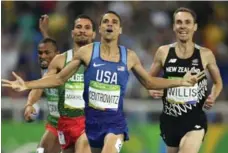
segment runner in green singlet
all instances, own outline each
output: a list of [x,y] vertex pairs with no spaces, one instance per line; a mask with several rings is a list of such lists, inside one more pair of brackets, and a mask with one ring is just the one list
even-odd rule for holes
[[[37,147],[37,153],[52,153],[54,152],[59,153],[61,149],[60,150],[60,145],[58,140],[57,127],[58,120],[59,116],[58,107],[57,108],[59,98],[58,97],[58,90],[55,88],[46,88],[44,91],[47,98],[47,101],[49,112],[47,119],[46,129],[45,132],[42,137],[40,142]],[[39,43],[38,48],[39,59],[41,70],[42,76],[44,76],[47,71],[47,69],[52,59],[59,53],[57,48],[56,41],[50,38],[45,38]],[[25,110],[24,115],[26,120],[29,121],[31,120],[31,115],[35,113],[35,109],[33,105],[39,100],[43,92],[43,89],[33,89],[29,94],[27,102],[25,106]]]
[[[89,153],[90,151],[89,145],[84,131],[85,127],[84,106],[84,101],[82,96],[84,88],[84,67],[81,67],[77,73],[73,73],[72,77],[70,77],[66,83],[59,87],[58,93],[59,95],[59,100],[58,107],[60,115],[60,118],[58,122],[58,135],[60,143],[64,153]],[[84,15],[81,15],[76,18],[74,28],[72,31],[72,35],[74,42],[74,49],[69,50],[62,54],[55,57],[51,63],[48,69],[47,75],[58,73],[62,69],[73,59],[74,51],[77,51],[80,47],[92,42],[95,37],[95,27],[93,21],[89,17]],[[48,36],[47,30],[43,29],[42,32],[44,36]],[[48,18],[48,16],[43,16],[45,22]],[[44,22],[42,26],[47,27]]]

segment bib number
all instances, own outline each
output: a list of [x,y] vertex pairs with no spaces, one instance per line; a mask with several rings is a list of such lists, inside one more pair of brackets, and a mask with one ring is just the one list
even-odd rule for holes
[[118,85],[114,85],[110,84],[100,83],[95,81],[91,81],[90,83],[89,90],[89,106],[94,108],[97,109],[103,110],[108,109],[115,110],[115,111],[117,110],[119,105],[120,91],[120,86]]
[[83,99],[84,83],[66,83],[65,88],[65,100],[64,105],[65,109],[67,107],[71,109],[84,109],[85,105],[84,99]]
[[194,104],[198,102],[198,84],[196,84],[192,87],[184,87],[168,88],[167,91],[167,98],[166,98],[168,102],[172,103],[185,104]]
[[65,145],[66,143],[64,135],[62,131],[57,131],[58,135],[59,142],[61,145]]
[[49,111],[52,116],[59,117],[60,115],[58,109],[58,103],[56,102],[48,102],[48,107]]

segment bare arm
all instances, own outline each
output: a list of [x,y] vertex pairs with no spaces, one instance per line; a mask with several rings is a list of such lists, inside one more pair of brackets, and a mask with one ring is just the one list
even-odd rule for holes
[[43,91],[43,89],[35,89],[31,90],[28,96],[27,102],[25,106],[29,106],[30,105],[31,106],[37,102],[38,102],[38,101],[42,95]]
[[[28,81],[26,82],[19,76],[15,73],[13,71],[13,74],[16,79],[15,81],[11,81],[3,79],[0,81],[4,82],[2,84],[3,87],[9,87],[15,90],[16,91],[23,91],[29,89],[38,89],[54,87],[64,84],[64,82],[70,78],[78,69],[82,62],[81,59],[82,59],[81,57],[83,53],[79,52],[81,51],[76,51],[78,52],[74,54],[74,59],[65,67],[57,74],[51,74],[46,76],[41,79],[32,81]],[[48,69],[52,69],[52,67],[53,65],[57,65],[60,61],[56,60],[56,57],[55,57],[50,64]],[[52,64],[55,62],[56,64]]]
[[49,38],[50,37],[48,33],[49,18],[48,15],[45,14],[44,16],[43,14],[39,20],[39,26],[40,32],[41,32],[43,37],[45,38]]
[[[36,113],[36,111],[34,107],[33,106],[34,104],[38,102],[38,101],[41,97],[43,92],[43,89],[34,89],[30,91],[27,102],[25,106],[25,110],[24,114],[25,120],[30,120],[30,116],[32,113]],[[44,77],[50,75],[56,74],[58,70],[59,66],[61,66],[60,61],[61,63],[61,55],[57,55],[55,59],[54,58],[52,64],[51,62],[48,70],[48,71],[45,75]],[[58,63],[56,62],[54,61],[58,61]]]
[[43,89],[32,89],[34,90],[30,91],[26,105],[24,107],[25,111],[24,109],[24,116],[25,120],[29,121],[31,119],[30,116],[31,114],[35,114],[36,112],[35,108],[32,106],[36,103],[37,103],[41,96],[43,92]]
[[216,62],[215,58],[212,52],[210,51],[208,51],[207,54],[206,59],[210,62],[207,64],[207,68],[210,74],[213,81],[213,86],[211,92],[212,97],[214,97],[214,100],[218,97],[223,87],[221,76],[217,65]]
[[[61,58],[65,55],[56,55],[56,56],[52,61],[49,66],[48,71],[43,77],[44,78],[48,76],[56,74],[60,68],[61,69],[63,66],[64,65],[60,63],[64,62],[65,59]],[[27,105],[32,105],[36,103],[40,98],[42,96],[43,90],[44,89],[34,89],[30,91],[27,102],[26,106]]]
[[[165,46],[161,46],[161,48],[160,46],[156,52],[154,59],[149,72],[150,75],[155,77],[158,76],[159,73],[161,72],[163,65],[162,63],[165,56],[168,56],[164,54],[164,51],[167,51],[163,48],[167,48]],[[149,93],[152,97],[157,99],[162,97],[164,92],[162,91],[164,90],[149,90]]]
[[161,71],[163,66],[162,65],[162,56],[164,56],[163,52],[162,54],[163,51],[161,46],[157,51],[155,55],[154,60],[151,66],[149,74],[152,76],[157,76],[160,72]]
[[[48,76],[38,80],[25,82],[22,78],[15,73],[13,71],[13,74],[16,79],[15,81],[5,80],[7,79],[1,79],[3,88],[4,87],[9,87],[15,90],[16,91],[23,91],[29,89],[38,89],[54,87],[61,85],[67,81],[79,68],[81,64],[85,64],[87,66],[90,61],[91,54],[92,52],[92,48],[93,44],[92,43],[88,45],[80,48],[76,53],[75,51],[74,57],[70,63],[65,67],[57,74],[49,75]],[[52,63],[55,62],[59,63],[60,61],[54,59],[49,66],[49,69],[51,69]]]
[[[44,78],[48,76],[53,75],[57,73],[59,68],[61,64],[59,63],[61,60],[61,56],[63,55],[57,55],[52,61],[49,66],[48,71],[43,77]],[[43,90],[44,89],[34,89],[30,91],[27,102],[26,106],[27,105],[32,105],[36,103],[40,98],[42,96]]]
[[[82,63],[81,58],[81,52],[79,49],[74,55],[74,57],[72,61],[58,73],[57,74],[49,75],[43,78],[38,80],[25,82],[25,85],[27,89],[42,88],[55,87],[63,84],[77,71],[81,64]],[[47,69],[52,69],[52,66],[56,64],[53,64],[53,62],[59,62],[59,61],[54,59],[49,66],[50,67]]]
[[162,89],[172,87],[180,86],[182,82],[181,83],[181,79],[175,80],[171,80],[155,77],[151,77],[146,71],[143,67],[139,59],[135,53],[131,51],[131,53],[130,60],[134,61],[132,68],[132,70],[135,75],[143,86],[148,89]]

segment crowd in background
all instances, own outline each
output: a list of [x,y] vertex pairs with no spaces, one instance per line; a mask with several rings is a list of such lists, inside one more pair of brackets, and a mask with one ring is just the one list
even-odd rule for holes
[[[2,1],[1,32],[1,77],[7,79],[13,79],[11,72],[14,71],[20,75],[24,80],[31,80],[41,78],[38,60],[37,46],[42,37],[39,28],[38,22],[41,15],[45,14],[49,14],[49,32],[52,37],[56,39],[60,51],[62,52],[71,48],[73,43],[71,37],[71,30],[73,29],[74,19],[80,14],[85,14],[90,16],[96,23],[98,28],[101,15],[108,10],[113,10],[120,14],[123,22],[123,33],[120,37],[120,44],[124,45],[129,48],[135,51],[140,58],[143,65],[148,72],[153,61],[153,57],[159,46],[175,42],[175,36],[172,30],[172,15],[176,8],[183,6],[193,9],[197,13],[198,30],[195,34],[194,41],[198,44],[212,50],[216,58],[220,70],[224,85],[224,89],[219,98],[221,100],[228,100],[228,84],[228,2],[218,2],[214,1],[206,2],[191,2],[184,1],[174,2],[170,1],[156,2],[146,2],[134,1],[130,2],[92,1],[93,2],[85,1],[84,2],[72,1],[68,2],[64,1],[41,1],[37,2],[29,1],[24,2],[14,1]],[[128,83],[127,98],[150,98],[147,91],[140,84],[132,74]],[[2,96],[7,96],[15,98],[23,97],[27,96],[28,92],[15,92],[10,89],[2,88]],[[96,41],[99,41],[99,34],[97,33]],[[211,86],[211,79],[209,79],[210,84]]]

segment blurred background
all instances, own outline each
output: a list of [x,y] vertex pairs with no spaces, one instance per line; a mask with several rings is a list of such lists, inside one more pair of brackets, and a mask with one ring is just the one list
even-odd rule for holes
[[[224,84],[224,88],[214,108],[207,112],[209,123],[209,129],[201,149],[201,153],[228,153],[228,148],[227,144],[228,140],[228,60],[228,2],[218,2],[214,1],[206,2],[189,2],[185,1],[173,2],[169,1],[157,2],[143,2],[137,1],[127,2],[97,1],[87,2],[69,1],[49,1],[29,2],[1,1],[1,77],[7,79],[13,79],[10,71],[15,71],[26,80],[31,80],[41,78],[38,62],[37,45],[42,38],[38,25],[39,17],[44,14],[49,14],[50,35],[56,39],[60,51],[66,51],[72,47],[71,31],[73,27],[74,20],[78,15],[83,13],[90,16],[98,24],[102,14],[108,10],[113,10],[121,15],[123,23],[123,33],[120,38],[120,43],[135,51],[140,58],[145,68],[149,71],[150,66],[153,61],[153,56],[159,46],[175,42],[175,36],[172,30],[172,14],[179,6],[188,7],[194,10],[198,17],[199,28],[195,35],[194,39],[196,43],[212,50],[217,60]],[[165,146],[159,135],[159,116],[162,109],[162,104],[160,100],[155,100],[150,97],[148,93],[140,84],[132,74],[129,81],[125,105],[125,111],[129,125],[130,135],[130,141],[124,144],[122,153],[165,153]],[[1,141],[2,153],[30,153],[35,152],[35,148],[41,137],[44,131],[44,120],[46,119],[47,109],[44,96],[39,105],[39,117],[37,121],[32,123],[26,123],[23,118],[23,107],[27,99],[28,92],[24,92],[18,93],[6,88],[1,88]],[[209,77],[209,87],[211,87],[211,80]],[[97,34],[97,42],[100,36]]]

